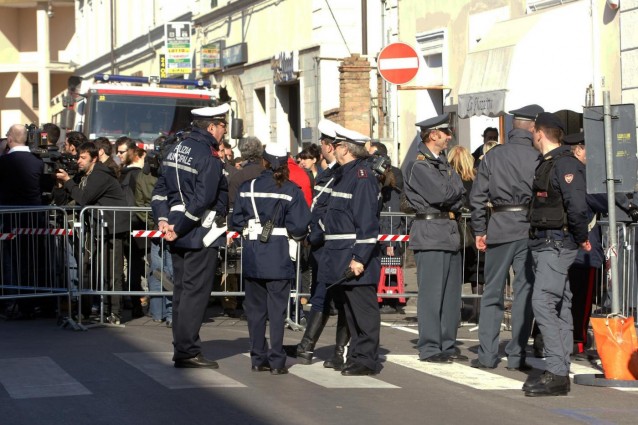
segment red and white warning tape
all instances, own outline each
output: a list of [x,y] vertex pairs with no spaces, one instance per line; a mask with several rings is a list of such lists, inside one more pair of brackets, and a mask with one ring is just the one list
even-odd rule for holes
[[56,236],[67,235],[73,235],[73,229],[54,229],[32,228],[13,228],[13,233],[17,235],[52,235]]
[[14,238],[15,236],[15,234],[11,233],[0,233],[0,241],[3,240],[10,240]]
[[[135,238],[151,238],[164,237],[164,235],[161,231],[157,230],[147,231],[149,230],[136,230],[131,232],[131,236]],[[232,239],[238,238],[241,234],[239,232],[229,231],[227,234],[227,238]]]
[[409,241],[409,235],[399,235],[386,234],[382,235],[378,235],[378,241],[382,241],[387,242],[391,241],[394,242],[404,242]]

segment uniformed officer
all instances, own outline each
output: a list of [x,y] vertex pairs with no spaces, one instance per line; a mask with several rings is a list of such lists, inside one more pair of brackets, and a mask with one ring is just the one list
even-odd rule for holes
[[[336,291],[326,292],[326,285],[332,283],[318,278],[320,264],[319,260],[324,250],[324,242],[323,219],[335,180],[335,173],[340,166],[335,157],[335,148],[334,144],[337,139],[336,130],[342,127],[326,118],[317,123],[320,134],[321,151],[328,164],[327,168],[317,175],[314,188],[313,200],[311,205],[312,217],[308,239],[311,246],[311,255],[310,259],[313,270],[310,302],[311,306],[310,314],[305,332],[299,344],[287,348],[287,352],[299,359],[301,364],[311,364],[314,348],[328,320],[332,296]],[[345,348],[350,338],[350,334],[347,324],[343,302],[335,302],[338,313],[336,332],[336,343],[333,357],[324,362],[324,367],[339,370],[343,369]]]
[[591,246],[588,237],[588,208],[586,200],[585,166],[573,155],[570,146],[560,144],[564,131],[563,124],[555,114],[542,113],[537,116],[534,131],[534,138],[541,151],[543,158],[535,173],[533,188],[533,196],[530,211],[530,236],[529,245],[533,255],[535,277],[532,304],[534,314],[545,344],[546,370],[539,380],[526,383],[523,388],[527,396],[565,395],[570,391],[569,371],[573,342],[571,306],[572,298],[567,276],[568,270],[576,257],[579,246],[585,251],[591,251]]
[[[174,267],[173,324],[174,366],[180,368],[219,368],[217,363],[202,356],[199,332],[213,285],[219,247],[225,242],[225,232],[216,232],[217,225],[214,220],[224,219],[227,213],[228,196],[226,179],[223,175],[223,164],[219,156],[219,144],[226,132],[228,103],[215,107],[207,107],[192,110],[193,118],[193,129],[188,137],[174,146],[164,159],[162,165],[162,171],[152,195],[151,206],[159,228],[165,235],[165,240],[169,242]],[[204,244],[204,239],[212,234],[215,239]]]
[[443,152],[447,147],[452,135],[449,123],[449,114],[443,114],[415,124],[421,128],[420,136],[423,143],[419,145],[417,159],[408,167],[405,180],[405,196],[416,213],[410,232],[409,248],[413,249],[417,266],[418,297],[417,304],[417,312],[419,335],[417,346],[420,360],[437,363],[449,363],[453,360],[467,360],[467,357],[460,354],[455,347],[458,325],[460,317],[462,286],[462,256],[460,250],[460,239],[456,216],[463,203],[464,187],[460,177],[449,164]]
[[[242,232],[243,238],[242,270],[245,282],[245,305],[250,338],[250,350],[252,370],[257,372],[269,371],[274,375],[287,374],[286,359],[283,343],[286,311],[290,295],[291,280],[295,278],[295,265],[289,253],[289,239],[300,240],[305,237],[311,216],[309,208],[299,187],[289,180],[288,155],[284,145],[268,144],[263,154],[263,164],[266,169],[256,178],[242,184],[235,202],[230,228]],[[270,337],[270,350],[265,335],[267,319],[269,321]]]
[[379,231],[380,203],[380,190],[377,179],[366,163],[367,153],[365,145],[369,138],[351,130],[338,128],[334,142],[335,158],[340,165],[335,174],[335,178],[323,220],[325,245],[319,264],[319,273],[318,280],[324,282],[335,282],[341,279],[347,269],[356,276],[333,288],[336,305],[344,301],[347,322],[351,337],[346,363],[340,373],[347,376],[368,375],[377,373],[380,326],[380,315],[377,300],[377,288],[380,272],[380,249],[377,243]]
[[[533,276],[531,254],[528,247],[529,231],[529,221],[527,215],[532,194],[532,184],[536,168],[540,161],[540,152],[533,147],[534,118],[544,109],[537,105],[531,105],[509,112],[514,116],[512,129],[508,135],[508,143],[494,147],[482,158],[472,189],[470,200],[472,212],[471,224],[475,235],[477,249],[485,252],[485,286],[481,301],[479,324],[479,341],[478,358],[471,361],[471,366],[477,368],[495,368],[499,360],[499,334],[504,311],[504,287],[512,265],[515,277],[512,287],[514,291],[512,310],[512,338],[505,349],[508,359],[507,369],[530,370],[530,366],[525,363],[525,349],[531,330],[533,317],[531,303]],[[488,222],[488,202],[492,204],[490,208],[491,216]]]

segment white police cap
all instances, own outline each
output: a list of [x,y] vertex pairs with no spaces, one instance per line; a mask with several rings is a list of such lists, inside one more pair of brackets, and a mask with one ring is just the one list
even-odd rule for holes
[[226,119],[226,115],[230,109],[230,105],[227,103],[214,107],[205,107],[191,110],[191,113],[195,119],[199,118],[204,119],[217,119],[224,120]]
[[288,151],[286,146],[282,144],[272,143],[267,143],[263,153],[263,158],[269,162],[272,169],[276,169],[288,162]]
[[320,137],[321,139],[326,138],[335,140],[336,136],[336,130],[341,126],[327,119],[321,119],[318,124],[317,127],[321,135]]
[[335,141],[344,141],[352,142],[356,144],[363,145],[370,140],[370,138],[362,134],[352,130],[347,129],[343,127],[339,126],[335,131],[336,135]]

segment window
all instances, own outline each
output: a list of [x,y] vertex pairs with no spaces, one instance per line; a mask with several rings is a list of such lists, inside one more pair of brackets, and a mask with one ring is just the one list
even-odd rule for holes
[[425,73],[426,77],[425,85],[444,85],[443,70],[443,58],[445,35],[443,31],[437,31],[430,33],[416,35],[416,39],[420,49],[426,69]]
[[32,101],[33,109],[38,109],[39,107],[39,87],[37,83],[33,83],[35,84],[32,84]]
[[527,7],[528,11],[536,11],[551,7],[560,5],[572,2],[577,0],[527,0]]

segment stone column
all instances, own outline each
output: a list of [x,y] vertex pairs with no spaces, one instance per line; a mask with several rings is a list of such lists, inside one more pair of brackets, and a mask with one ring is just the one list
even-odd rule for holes
[[50,61],[49,34],[50,36],[49,23],[50,19],[47,14],[47,3],[42,2],[37,5],[36,17],[37,37],[38,77],[38,106],[39,124],[41,125],[50,121],[49,110],[49,103],[51,99],[50,76]]

